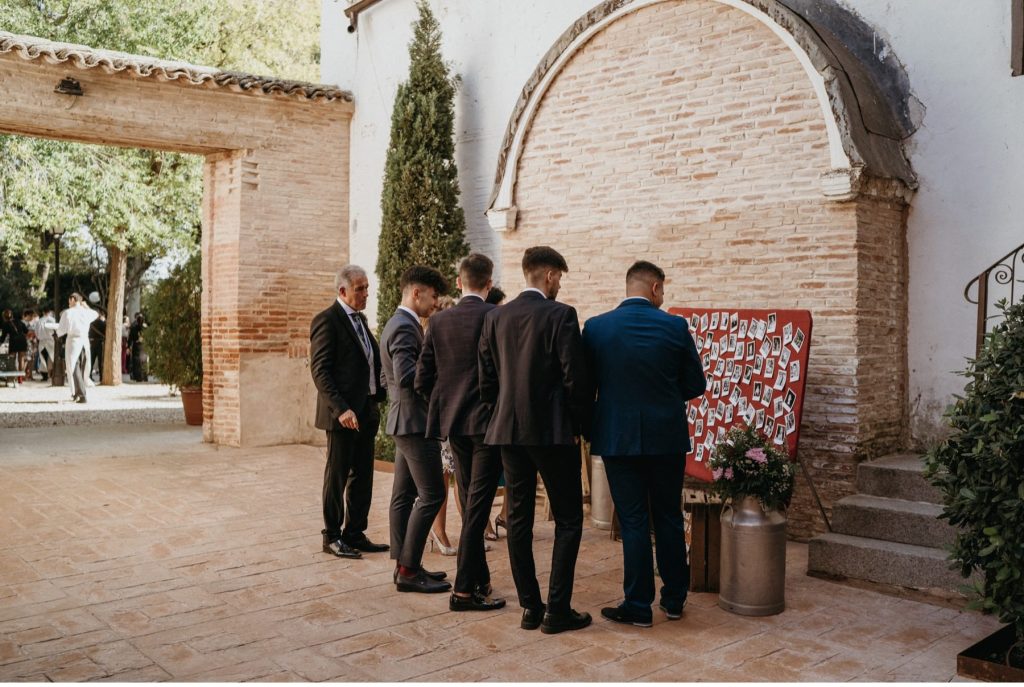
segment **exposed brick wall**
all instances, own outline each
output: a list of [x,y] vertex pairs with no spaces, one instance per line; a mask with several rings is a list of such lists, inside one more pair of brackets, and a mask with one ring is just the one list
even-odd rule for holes
[[[501,254],[508,290],[514,293],[523,249],[547,243],[564,252],[570,267],[560,299],[577,306],[582,320],[612,307],[623,297],[625,269],[636,259],[651,259],[668,272],[666,304],[727,308],[754,307],[805,308],[813,311],[814,327],[801,438],[801,453],[827,506],[851,491],[857,461],[897,447],[902,436],[906,391],[905,342],[906,255],[901,204],[877,199],[837,203],[823,197],[819,176],[830,168],[823,115],[808,79],[795,57],[769,29],[738,9],[700,0],[659,3],[628,15],[601,31],[569,61],[546,94],[530,127],[520,162],[514,203],[519,210],[516,230],[505,235]],[[802,476],[790,517],[790,534],[803,538],[824,527]]]
[[[203,244],[204,439],[233,446],[303,442],[321,435],[311,428],[315,397],[308,369],[308,327],[312,316],[332,302],[334,273],[348,258],[349,123],[353,109],[351,103],[310,101],[280,96],[258,96],[134,77],[128,73],[108,74],[99,69],[78,70],[69,65],[30,64],[14,54],[0,55],[0,90],[5,94],[0,113],[0,131],[81,141],[181,151],[204,155]],[[53,85],[68,73],[81,81],[85,95],[73,99],[53,93]]]

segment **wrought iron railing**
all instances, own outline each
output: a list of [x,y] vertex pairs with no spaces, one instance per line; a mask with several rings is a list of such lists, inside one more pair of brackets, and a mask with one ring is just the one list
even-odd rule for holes
[[[1017,279],[1016,268],[1020,263],[1024,275],[1024,243],[989,267],[967,284],[964,291],[965,300],[978,306],[976,341],[976,355],[980,353],[991,320],[1001,318],[1001,313],[989,314],[989,306],[1004,298],[1010,303],[1016,302],[1019,293],[1024,292],[1024,287],[1017,287],[1018,282],[1024,284],[1024,277]],[[974,299],[971,296],[971,290],[976,284],[977,288]]]

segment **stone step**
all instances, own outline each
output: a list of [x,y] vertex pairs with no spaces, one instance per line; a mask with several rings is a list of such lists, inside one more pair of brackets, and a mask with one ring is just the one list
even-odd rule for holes
[[941,503],[941,493],[927,481],[924,475],[924,458],[918,454],[893,454],[879,459],[862,463],[857,468],[857,491],[862,494],[912,501],[935,503]]
[[942,511],[942,506],[932,503],[894,499],[863,494],[856,494],[842,499],[834,506],[831,524],[834,532],[843,534],[942,549],[951,544],[955,536],[955,530],[947,521],[938,519]]
[[940,590],[954,591],[968,582],[960,576],[958,571],[950,569],[947,552],[941,549],[853,536],[836,533],[829,533],[813,538],[809,544],[808,572],[817,575],[844,577],[922,590]]

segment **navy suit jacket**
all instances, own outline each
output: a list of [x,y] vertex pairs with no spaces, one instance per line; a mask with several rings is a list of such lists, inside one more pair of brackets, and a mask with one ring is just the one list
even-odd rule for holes
[[690,449],[686,402],[704,393],[706,386],[704,372],[685,318],[666,314],[645,299],[627,299],[614,310],[589,319],[583,331],[583,342],[588,362],[596,383],[597,392],[591,437],[591,450],[594,455],[606,456],[686,454]]

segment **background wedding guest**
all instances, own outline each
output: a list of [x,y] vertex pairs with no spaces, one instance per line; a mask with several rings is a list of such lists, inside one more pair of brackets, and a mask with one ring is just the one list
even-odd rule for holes
[[54,359],[55,347],[55,341],[52,327],[55,323],[52,307],[46,306],[43,310],[43,315],[34,322],[34,329],[37,341],[39,363],[38,368],[44,381],[48,379]]
[[20,318],[16,318],[12,309],[4,309],[0,318],[0,345],[6,342],[8,346],[8,353],[15,357],[15,370],[24,370],[28,347],[27,328]]
[[89,327],[98,314],[89,307],[81,295],[73,292],[69,298],[69,307],[62,312],[56,330],[56,337],[66,336],[65,345],[65,361],[67,378],[71,380],[72,398],[79,403],[86,403],[86,380],[85,373],[88,354],[88,339]]
[[[489,520],[485,533],[485,539],[492,541],[496,541],[499,537],[501,528],[507,529],[506,523],[508,510],[508,498],[504,495],[499,515],[495,516],[493,529]],[[506,301],[506,293],[498,286],[492,286],[485,300],[486,304],[501,305]],[[503,469],[498,482],[498,487],[505,487],[505,478]]]
[[[446,525],[449,485],[453,484],[451,477],[455,472],[455,459],[446,438],[441,438],[441,454],[445,493],[445,498],[431,528],[430,537],[431,551],[436,547],[439,553],[445,556],[455,556],[458,550],[452,545],[447,533]],[[438,298],[435,311],[430,317],[420,320],[424,327],[425,337],[429,338],[430,330],[430,322],[436,314],[452,307],[456,303],[451,296],[443,296]],[[456,493],[456,506],[461,518],[463,512],[461,495]],[[454,488],[458,489],[457,481]]]
[[591,435],[591,453],[602,456],[621,529],[624,560],[624,601],[619,606],[602,608],[602,615],[612,621],[650,628],[655,595],[649,513],[653,519],[659,573],[663,583],[660,606],[669,619],[680,619],[687,595],[690,576],[685,547],[684,525],[681,502],[686,454],[690,448],[686,402],[704,393],[706,380],[686,319],[659,310],[664,300],[665,273],[651,262],[637,261],[626,273],[626,297],[616,309],[588,320],[583,331],[583,343],[596,385],[597,396]]

